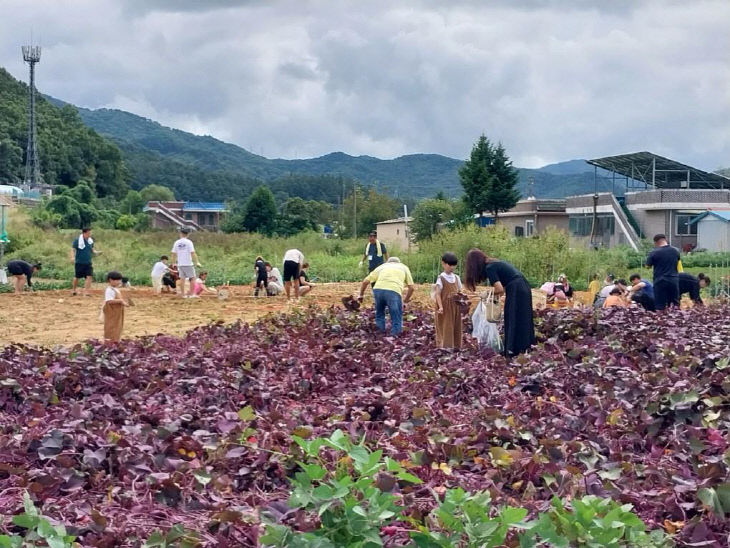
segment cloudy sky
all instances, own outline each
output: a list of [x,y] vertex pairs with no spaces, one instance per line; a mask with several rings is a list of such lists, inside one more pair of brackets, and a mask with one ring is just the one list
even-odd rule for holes
[[730,0],[412,0],[321,1],[295,0],[0,0],[0,64],[18,78],[27,78],[19,48],[33,36],[44,48],[37,81],[41,91],[81,106],[120,108],[193,133],[209,134],[269,157],[306,158],[335,151],[386,158],[421,152],[464,158],[480,133],[503,142],[516,165],[530,168],[558,161],[648,150],[708,169],[730,166]]

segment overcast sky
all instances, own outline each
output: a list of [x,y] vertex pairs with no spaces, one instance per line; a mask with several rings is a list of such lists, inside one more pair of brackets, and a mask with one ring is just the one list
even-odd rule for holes
[[18,78],[28,78],[19,49],[33,34],[44,48],[37,78],[40,91],[81,106],[120,108],[196,134],[209,134],[268,157],[307,158],[335,151],[388,158],[411,153],[436,153],[464,159],[481,132],[503,143],[517,166],[534,167],[557,161],[647,150],[707,169],[730,166],[730,0],[457,0],[383,1],[231,0],[0,0],[0,64]]

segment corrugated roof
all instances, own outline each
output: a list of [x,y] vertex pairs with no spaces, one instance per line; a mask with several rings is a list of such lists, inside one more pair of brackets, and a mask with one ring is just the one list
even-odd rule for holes
[[185,202],[183,206],[183,211],[225,211],[227,206],[222,202]]
[[707,211],[690,220],[690,224],[696,223],[709,216],[712,216],[721,220],[725,222],[730,222],[730,211],[726,210],[710,210],[712,211]]
[[383,221],[376,223],[376,225],[387,224],[410,222],[412,221],[412,217],[399,217],[401,218],[392,219]]
[[664,157],[646,151],[638,152],[588,160],[589,164],[596,166],[646,184],[651,185],[658,189],[677,188],[717,189],[730,188],[730,179],[714,173],[710,173]]

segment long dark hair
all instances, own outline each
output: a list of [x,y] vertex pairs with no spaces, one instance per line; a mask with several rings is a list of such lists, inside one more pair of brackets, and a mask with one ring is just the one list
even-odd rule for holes
[[474,292],[477,284],[483,282],[486,278],[485,271],[485,267],[487,264],[500,261],[498,259],[489,257],[483,252],[476,248],[472,248],[467,254],[465,264],[465,286]]

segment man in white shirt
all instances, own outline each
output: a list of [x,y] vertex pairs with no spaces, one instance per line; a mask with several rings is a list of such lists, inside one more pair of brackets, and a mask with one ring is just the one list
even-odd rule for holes
[[294,288],[294,296],[298,301],[299,295],[299,281],[301,266],[304,262],[304,256],[302,252],[297,249],[291,249],[285,252],[283,268],[284,266],[283,276],[285,291],[288,300],[291,298],[291,287],[293,282]]
[[[192,241],[188,237],[190,229],[186,227],[182,227],[179,231],[181,237],[174,243],[171,251],[173,255],[173,262],[177,264],[180,280],[182,280],[183,286],[181,291],[183,298],[192,297],[196,276],[194,264],[200,267],[201,265],[196,252]],[[184,284],[185,279],[189,282],[187,295],[185,295]]]

